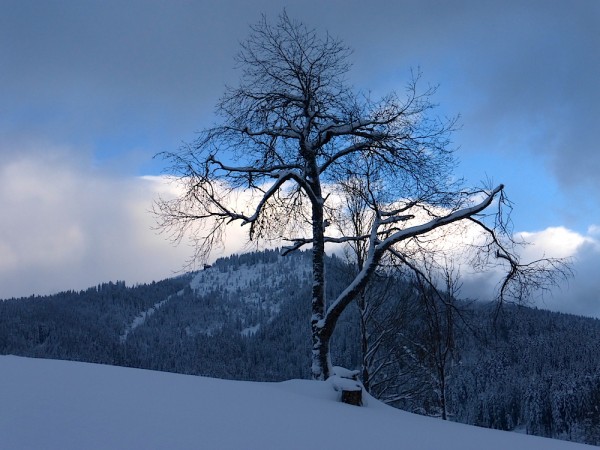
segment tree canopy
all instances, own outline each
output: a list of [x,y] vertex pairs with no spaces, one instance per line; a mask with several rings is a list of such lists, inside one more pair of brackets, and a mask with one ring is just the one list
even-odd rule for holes
[[[499,299],[508,294],[521,298],[533,287],[543,287],[563,267],[560,260],[543,260],[531,265],[521,265],[513,245],[504,206],[508,205],[502,184],[478,189],[466,189],[453,175],[456,164],[450,138],[457,120],[434,115],[434,87],[420,88],[420,73],[414,73],[401,96],[395,91],[377,100],[352,88],[347,81],[351,52],[341,41],[293,20],[284,12],[273,25],[265,17],[252,28],[236,59],[241,72],[239,86],[227,88],[217,107],[220,123],[201,132],[197,140],[177,151],[163,154],[170,164],[169,173],[181,187],[181,196],[157,200],[155,208],[160,227],[179,240],[188,232],[195,243],[195,259],[205,260],[213,248],[224,240],[227,227],[235,223],[247,226],[249,240],[287,242],[284,253],[312,246],[312,374],[315,379],[326,379],[330,374],[329,342],[341,313],[361,292],[383,262],[393,262],[420,272],[424,258],[432,262],[441,251],[450,225],[457,224],[460,229],[475,227],[481,232],[477,240],[463,243],[473,251],[471,262],[479,268],[501,265],[506,268],[506,277],[499,290]],[[338,298],[326,300],[324,262],[325,244],[359,245],[363,253],[359,271]],[[345,226],[351,210],[349,200],[365,217],[367,226],[360,229]]]

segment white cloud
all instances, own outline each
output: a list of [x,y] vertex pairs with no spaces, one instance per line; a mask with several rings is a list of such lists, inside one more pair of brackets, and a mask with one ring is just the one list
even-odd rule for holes
[[[597,275],[600,271],[600,244],[597,231],[600,227],[592,224],[585,235],[564,227],[549,227],[543,230],[532,232],[521,232],[514,235],[517,239],[521,238],[528,244],[519,251],[523,264],[541,258],[566,258],[570,260],[574,276],[570,279],[541,297],[531,299],[531,306],[563,312],[600,318],[600,279]],[[497,273],[472,274],[466,274],[463,292],[467,297],[483,299],[489,299],[492,291],[499,278]]]
[[74,176],[48,159],[35,158],[13,161],[0,169],[0,207],[5,213],[0,224],[0,248],[2,252],[2,261],[0,267],[4,270],[14,270],[24,266],[52,266],[79,257],[83,252],[85,244],[85,236],[78,221],[70,222],[65,220],[69,210],[77,207],[72,201],[77,188]]
[[588,235],[595,237],[600,237],[600,226],[594,224],[589,226],[587,231]]
[[539,303],[539,307],[570,313],[596,317],[600,318],[600,276],[600,242],[595,231],[599,229],[595,224],[588,228],[587,236],[562,227],[548,229],[535,233],[530,234],[529,241],[533,243],[530,251],[533,256],[545,254],[550,257],[568,257],[572,259],[572,266],[574,273],[574,277],[560,288],[553,291],[551,295],[545,296]]
[[590,236],[585,236],[564,227],[549,227],[544,230],[536,232],[521,232],[516,235],[517,239],[521,238],[526,242],[531,243],[522,252],[523,256],[528,259],[532,259],[546,257],[564,258],[575,257],[582,246],[587,243],[594,244],[595,240]]
[[14,151],[17,156],[0,167],[0,209],[3,213],[0,223],[0,298],[48,293],[70,289],[82,289],[100,282],[122,279],[132,283],[164,278],[181,269],[189,250],[183,246],[176,248],[152,230],[153,220],[148,211],[154,197],[160,186],[160,180],[151,180],[133,177],[115,177],[94,169],[80,160],[74,150],[44,145],[44,152]]
[[[150,212],[153,200],[159,195],[169,196],[175,194],[177,188],[162,177],[138,177],[111,174],[93,167],[81,153],[73,149],[37,142],[32,144],[13,143],[13,157],[0,166],[0,211],[4,211],[0,223],[0,298],[47,294],[70,289],[82,289],[111,280],[124,280],[128,283],[146,282],[166,278],[182,270],[194,252],[185,239],[178,247],[156,231],[154,218]],[[227,246],[214,252],[215,257],[243,250],[246,241],[245,234],[247,230],[233,225],[227,235]]]

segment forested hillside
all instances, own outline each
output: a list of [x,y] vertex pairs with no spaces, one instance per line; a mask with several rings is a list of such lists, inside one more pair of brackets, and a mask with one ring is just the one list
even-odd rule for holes
[[[67,292],[49,296],[0,301],[0,353],[102,363],[232,379],[271,381],[309,377],[310,254],[300,252],[282,258],[276,250],[226,257],[200,272],[145,285],[127,287],[124,282],[108,283],[80,292]],[[452,340],[451,350],[444,361],[445,409],[450,420],[600,445],[600,321],[592,319],[506,305],[497,316],[486,305],[458,302],[455,306],[461,315],[452,328],[443,330]],[[370,337],[379,349],[377,372],[373,372],[371,391],[397,407],[429,415],[440,415],[440,388],[439,363],[429,350],[440,342],[431,341],[426,314],[414,306],[419,303],[413,289],[402,280],[379,280],[386,293],[386,303],[376,304],[378,313],[369,325]],[[358,308],[353,307],[343,315],[334,338],[332,355],[335,365],[361,369],[361,336]],[[328,258],[329,296],[339,291],[350,268],[338,258]],[[375,339],[385,331],[384,339]]]

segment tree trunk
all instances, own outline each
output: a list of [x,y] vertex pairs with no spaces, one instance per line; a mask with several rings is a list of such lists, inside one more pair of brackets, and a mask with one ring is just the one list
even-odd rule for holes
[[442,420],[447,420],[448,418],[448,414],[446,411],[446,384],[443,380],[440,384],[440,407],[442,410]]
[[312,257],[313,275],[312,297],[311,304],[312,312],[311,321],[312,343],[312,362],[311,366],[312,378],[316,380],[326,380],[330,375],[332,366],[329,353],[330,333],[324,328],[326,307],[325,288],[325,275],[324,258],[325,254],[324,243],[324,223],[323,202],[320,184],[318,180],[318,173],[316,162],[309,165],[312,180],[311,187],[315,197],[312,203],[312,221],[313,243]]
[[317,325],[313,325],[312,336],[313,345],[312,352],[312,364],[311,368],[312,372],[312,378],[316,380],[326,380],[331,374],[332,367],[329,350],[330,344],[330,335],[324,333],[324,329]]
[[362,372],[362,382],[364,387],[367,392],[370,392],[370,385],[369,366],[368,355],[369,345],[367,333],[367,329],[366,306],[365,308],[366,301],[364,292],[360,294],[359,301],[360,321],[361,343]]
[[439,369],[439,379],[440,401],[441,417],[443,420],[447,420],[447,416],[446,393],[446,378],[445,369],[442,364]]

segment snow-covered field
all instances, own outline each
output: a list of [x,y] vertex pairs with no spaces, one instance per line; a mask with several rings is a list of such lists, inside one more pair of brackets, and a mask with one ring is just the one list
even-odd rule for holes
[[593,447],[511,433],[472,427],[414,415],[390,408],[370,398],[366,407],[349,406],[336,401],[337,394],[327,382],[296,380],[280,383],[239,382],[83,363],[0,356],[0,450],[13,450],[170,449],[255,449],[260,450],[317,449],[496,450],[573,450]]

